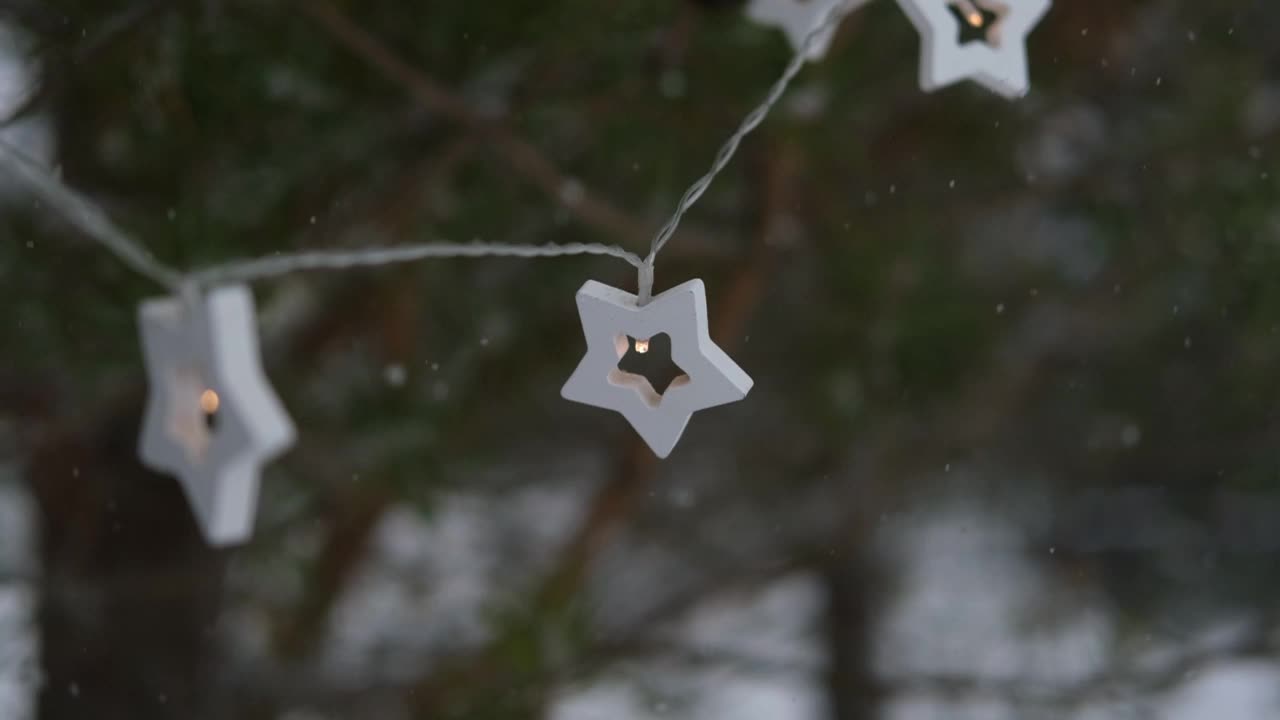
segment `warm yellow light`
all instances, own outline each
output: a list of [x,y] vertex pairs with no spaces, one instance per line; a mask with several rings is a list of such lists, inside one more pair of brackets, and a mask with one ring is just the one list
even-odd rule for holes
[[220,399],[217,393],[211,389],[205,389],[200,396],[200,408],[207,414],[215,414],[219,408],[220,403]]
[[983,17],[979,9],[972,0],[957,0],[949,3],[953,8],[962,13],[966,21],[975,27],[980,27],[983,22]]
[[644,354],[649,351],[650,343],[648,339],[635,339],[635,350],[637,353]]

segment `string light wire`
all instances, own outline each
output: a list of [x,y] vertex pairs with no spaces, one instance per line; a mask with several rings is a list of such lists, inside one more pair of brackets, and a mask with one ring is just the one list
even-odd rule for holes
[[527,245],[477,242],[464,244],[433,243],[344,251],[322,251],[273,255],[255,259],[235,261],[184,274],[158,260],[143,246],[115,226],[100,208],[62,182],[39,162],[6,142],[0,140],[0,165],[25,182],[34,194],[87,236],[99,242],[134,270],[177,294],[185,294],[197,288],[276,277],[306,270],[381,266],[433,258],[457,257],[506,256],[532,258],[590,254],[616,257],[637,268],[643,266],[643,259],[637,254],[616,246],[586,243]]
[[260,258],[234,261],[185,274],[155,258],[143,245],[118,228],[101,208],[65,184],[43,164],[4,141],[0,141],[0,166],[25,183],[32,193],[86,235],[104,246],[132,269],[176,294],[187,294],[195,288],[272,278],[307,270],[384,266],[433,258],[505,256],[527,258],[559,257],[573,255],[602,255],[622,259],[638,270],[638,302],[645,305],[652,297],[654,266],[658,255],[674,235],[685,214],[698,202],[715,178],[727,167],[745,137],[760,125],[771,112],[805,64],[811,44],[830,27],[837,24],[863,0],[842,0],[829,9],[821,22],[816,24],[761,102],[743,120],[732,135],[721,145],[709,170],[686,190],[671,217],[654,236],[647,256],[643,257],[617,246],[592,243],[526,245],[477,242],[465,244],[433,243],[343,251],[321,251],[273,255]]
[[584,243],[527,245],[475,242],[470,244],[436,243],[345,251],[322,251],[272,256],[228,263],[192,273],[192,279],[201,287],[281,276],[305,270],[369,267],[411,262],[428,258],[506,256],[527,258],[578,255],[604,255],[619,258],[638,268],[644,264],[638,255],[617,246]]
[[70,189],[39,162],[6,142],[0,141],[0,163],[14,175],[23,181],[36,196],[84,234],[105,246],[133,270],[176,293],[181,289],[184,281],[182,273],[156,259],[149,251],[118,228],[98,206]]
[[697,203],[713,181],[727,166],[736,153],[743,139],[759,126],[780,100],[806,63],[811,47],[828,28],[838,25],[844,17],[861,4],[861,0],[843,0],[828,9],[823,19],[810,30],[780,76],[771,87],[764,100],[745,117],[734,132],[720,147],[709,170],[686,190],[671,217],[653,238],[650,249],[638,274],[638,302],[645,305],[652,297],[654,266],[658,254],[673,236],[685,214]]

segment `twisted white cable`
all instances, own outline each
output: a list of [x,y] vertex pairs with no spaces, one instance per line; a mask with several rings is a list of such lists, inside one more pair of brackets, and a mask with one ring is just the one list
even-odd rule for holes
[[86,235],[105,246],[131,268],[172,291],[178,291],[184,281],[182,273],[162,263],[140,244],[121,231],[98,206],[70,189],[39,162],[5,142],[0,141],[0,163],[25,183],[38,197]]
[[844,0],[829,8],[823,19],[808,32],[801,47],[797,50],[778,79],[771,87],[763,101],[749,113],[719,149],[709,170],[686,190],[671,217],[653,238],[650,249],[638,274],[639,304],[647,303],[651,297],[655,262],[658,254],[673,236],[685,214],[697,203],[713,181],[725,168],[736,153],[743,139],[759,126],[780,100],[805,64],[811,47],[828,28],[836,26],[851,12],[862,4],[865,0]]
[[232,262],[192,273],[191,278],[200,286],[207,286],[282,276],[300,271],[322,269],[338,270],[356,267],[369,267],[411,262],[429,258],[502,256],[530,258],[589,254],[610,256],[622,259],[639,269],[644,261],[636,254],[616,246],[577,243],[565,244],[521,245],[476,242],[468,244],[436,243],[346,251],[322,251],[280,255]]
[[346,251],[323,251],[273,255],[261,258],[235,261],[185,274],[156,259],[145,247],[116,227],[98,206],[66,185],[40,163],[7,143],[0,141],[0,165],[22,180],[37,196],[90,238],[102,244],[131,268],[177,294],[199,287],[269,278],[306,270],[380,266],[415,261],[429,258],[503,256],[534,258],[589,254],[617,257],[639,269],[643,264],[641,256],[617,246],[579,243],[568,244],[518,245],[479,242],[467,244],[436,243]]
[[97,205],[63,183],[52,171],[16,148],[0,140],[0,166],[22,180],[33,193],[90,238],[102,244],[135,271],[177,294],[208,286],[276,277],[306,270],[383,266],[432,258],[506,256],[528,258],[580,255],[605,255],[621,259],[638,269],[639,302],[646,303],[652,296],[654,267],[657,255],[672,238],[685,214],[694,206],[735,155],[742,140],[764,121],[804,66],[810,48],[816,38],[862,4],[865,0],[844,0],[832,6],[821,21],[809,33],[763,101],[749,113],[719,149],[710,169],[686,190],[673,214],[653,238],[648,255],[643,257],[615,245],[576,243],[571,244],[515,245],[478,242],[467,244],[437,243],[347,251],[339,250],[280,254],[254,259],[235,261],[186,274],[158,260],[143,245],[119,229]]

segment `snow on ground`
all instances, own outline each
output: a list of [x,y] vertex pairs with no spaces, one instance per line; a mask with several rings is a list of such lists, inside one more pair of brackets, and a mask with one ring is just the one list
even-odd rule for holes
[[[13,109],[21,105],[32,90],[33,75],[23,60],[22,38],[12,29],[0,22],[0,118],[6,117]],[[47,161],[52,155],[53,135],[44,119],[38,114],[0,128],[0,141],[10,144],[35,158]],[[9,192],[13,182],[6,176],[0,175],[0,192]]]
[[36,593],[30,581],[33,569],[34,509],[27,494],[14,480],[11,472],[0,472],[0,718],[7,720],[24,720],[33,717],[35,697],[38,686],[38,643],[36,619]]
[[[997,689],[1005,684],[1036,688],[1067,688],[1139,669],[1154,659],[1149,652],[1136,663],[1119,650],[1111,617],[1099,599],[1082,592],[1067,577],[1048,574],[1044,566],[1032,561],[1011,529],[995,517],[973,507],[958,506],[941,511],[917,527],[899,527],[897,537],[886,538],[886,547],[898,549],[903,588],[882,625],[878,665],[884,677],[908,689],[889,704],[886,720],[1019,720],[1030,716],[1066,720],[1128,720],[1151,717],[1169,720],[1209,720],[1280,717],[1280,664],[1221,662],[1188,677],[1164,695],[1145,697],[1121,691],[1076,698],[1065,707],[1018,706],[1001,697]],[[1173,646],[1157,648],[1171,657],[1229,641],[1245,624],[1226,618],[1221,625],[1189,632]],[[956,697],[936,692],[910,690],[913,677],[959,678],[980,691],[986,683],[997,690]]]
[[621,665],[578,687],[566,688],[548,715],[549,720],[656,720],[660,718],[732,718],[736,720],[819,720],[827,715],[819,671],[826,660],[814,634],[822,603],[820,587],[811,575],[799,574],[784,578],[760,592],[716,598],[659,635],[659,645],[674,648],[672,652]]
[[1191,678],[1181,686],[1171,691],[1162,703],[1163,709],[1157,715],[1165,720],[1191,720],[1262,719],[1280,717],[1280,667],[1275,663],[1253,662],[1220,663]]
[[[1025,680],[1041,683],[1073,683],[1103,671],[1112,646],[1112,627],[1102,606],[1043,573],[1042,567],[1017,550],[1021,544],[1012,528],[976,509],[957,508],[939,513],[885,544],[898,551],[894,564],[901,569],[902,591],[882,622],[878,667],[885,676],[907,678],[915,675],[976,677],[995,680]],[[1042,620],[1052,613],[1052,623]]]
[[[346,677],[371,671],[381,678],[398,678],[406,672],[420,673],[423,660],[473,648],[488,640],[488,621],[504,602],[521,597],[525,586],[545,565],[578,516],[588,492],[573,483],[540,486],[519,486],[498,494],[458,493],[442,497],[428,515],[406,506],[389,511],[376,532],[369,558],[338,604],[331,619],[326,665],[335,676]],[[549,469],[547,477],[571,477],[570,468]]]
[[[1111,673],[1120,654],[1111,618],[1104,603],[1029,558],[1017,530],[976,506],[952,505],[887,529],[879,539],[901,576],[879,631],[874,666],[888,686],[898,690],[885,705],[884,720],[1129,720],[1140,717],[1192,720],[1280,717],[1280,664],[1224,662],[1188,678],[1166,693],[1145,698],[1112,691],[1059,707],[1018,706],[998,693],[1004,683],[1029,688],[1067,688]],[[598,676],[562,690],[548,720],[632,720],[730,718],[737,720],[820,720],[829,717],[822,681],[825,657],[821,625],[822,589],[811,576],[788,577],[755,594],[722,598],[702,606],[659,635],[658,652],[602,670]],[[955,679],[980,690],[986,682],[997,691],[963,695],[913,690],[912,681],[923,677]]]
[[4,582],[0,587],[0,717],[10,720],[24,720],[34,717],[35,694],[38,688],[38,640],[36,636],[35,614],[36,608],[34,591],[30,587]]

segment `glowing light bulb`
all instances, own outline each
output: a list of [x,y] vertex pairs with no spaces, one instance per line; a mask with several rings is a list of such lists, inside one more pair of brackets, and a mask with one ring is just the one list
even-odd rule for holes
[[971,26],[980,28],[983,22],[983,17],[977,5],[971,0],[956,0],[949,3],[953,8],[960,13]]
[[200,406],[203,412],[211,415],[217,412],[220,405],[220,399],[217,393],[211,389],[205,389],[200,396]]
[[649,351],[650,343],[648,339],[635,339],[635,351],[640,354],[644,354]]

